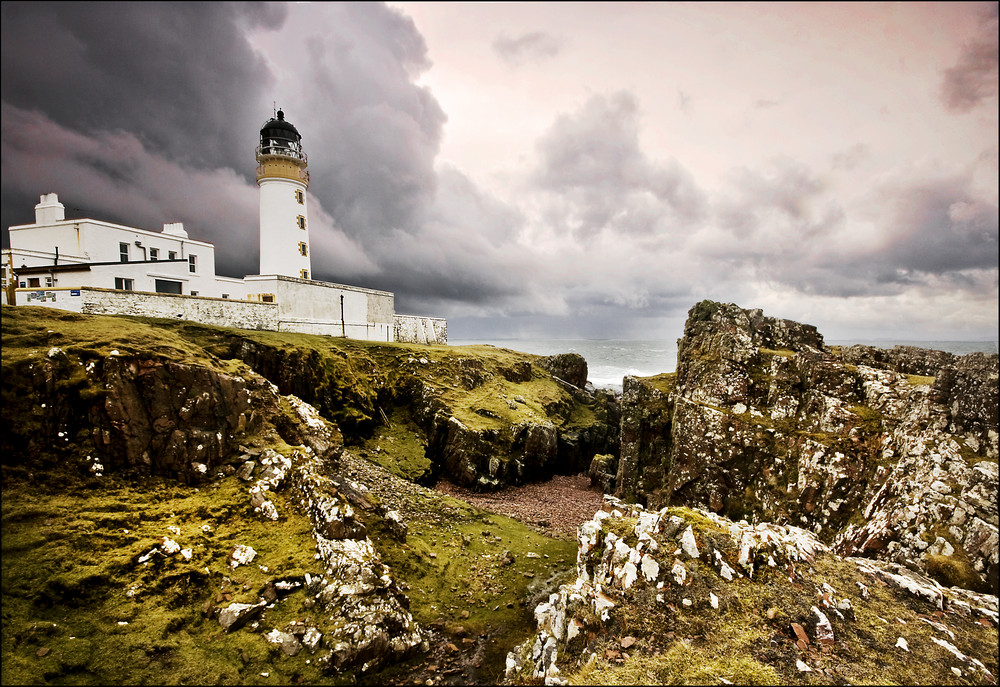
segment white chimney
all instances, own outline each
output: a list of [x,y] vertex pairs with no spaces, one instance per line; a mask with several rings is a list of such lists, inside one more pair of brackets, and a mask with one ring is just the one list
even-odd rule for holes
[[40,203],[35,206],[36,224],[41,225],[46,225],[60,222],[65,220],[65,208],[63,204],[58,201],[58,197],[56,193],[49,193],[40,196]]
[[172,223],[164,223],[162,233],[183,238],[188,238],[188,235],[183,226],[183,222],[176,222]]

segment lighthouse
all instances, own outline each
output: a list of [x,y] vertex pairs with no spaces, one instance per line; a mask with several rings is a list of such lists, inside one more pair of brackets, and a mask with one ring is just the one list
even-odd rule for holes
[[306,279],[312,279],[307,204],[307,192],[309,184],[309,174],[307,170],[307,157],[301,146],[301,136],[293,125],[284,119],[284,113],[278,109],[275,117],[268,120],[260,130],[260,143],[256,150],[259,205],[260,274],[288,276]]

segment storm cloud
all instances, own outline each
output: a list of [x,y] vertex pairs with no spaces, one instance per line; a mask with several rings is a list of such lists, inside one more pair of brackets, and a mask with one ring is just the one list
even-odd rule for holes
[[[996,5],[855,6],[834,26],[823,7],[799,6],[781,22],[742,6],[639,4],[626,10],[585,4],[569,18],[557,5],[322,3],[7,3],[2,4],[2,219],[4,226],[30,222],[40,193],[58,192],[70,216],[86,216],[157,230],[167,221],[183,221],[191,236],[216,243],[219,273],[240,277],[257,271],[257,202],[254,151],[260,126],[280,107],[300,132],[309,158],[312,267],[315,278],[394,291],[398,311],[449,317],[455,338],[491,335],[674,337],[692,303],[707,297],[767,309],[844,333],[917,327],[926,337],[952,331],[987,337],[997,328]],[[792,40],[786,29],[800,24],[813,41]]]

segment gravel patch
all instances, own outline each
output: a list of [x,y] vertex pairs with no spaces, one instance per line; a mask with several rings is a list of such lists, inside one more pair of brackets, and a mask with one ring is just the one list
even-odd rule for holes
[[575,539],[578,526],[593,517],[603,504],[603,492],[591,487],[589,477],[580,474],[571,476],[556,475],[550,481],[509,487],[491,493],[479,493],[456,485],[446,479],[440,479],[435,486],[437,490],[466,502],[478,508],[516,519],[542,534],[563,539]]

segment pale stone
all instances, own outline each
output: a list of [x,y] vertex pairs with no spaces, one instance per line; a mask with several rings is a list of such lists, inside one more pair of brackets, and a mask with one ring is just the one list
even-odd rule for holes
[[700,556],[696,543],[692,527],[689,525],[680,538],[681,547],[684,553],[691,558],[696,559]]

